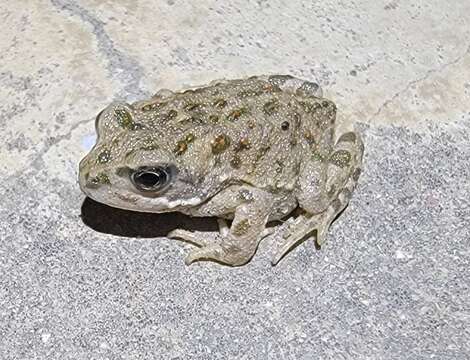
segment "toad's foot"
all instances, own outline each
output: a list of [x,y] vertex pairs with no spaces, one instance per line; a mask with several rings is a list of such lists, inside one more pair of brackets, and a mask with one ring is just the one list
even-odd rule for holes
[[190,231],[182,229],[176,229],[167,234],[167,237],[173,239],[179,239],[190,243],[196,246],[200,247],[207,246],[215,242],[220,241],[220,237],[224,237],[228,235],[229,229],[226,220],[221,218],[217,218],[217,222],[219,227],[219,233],[214,234],[210,232]]
[[322,223],[323,214],[318,214],[313,216],[308,214],[303,214],[298,216],[295,220],[290,221],[287,226],[282,237],[282,243],[271,260],[272,265],[276,265],[293,247],[303,241],[308,237],[312,235],[315,231],[322,236],[327,232],[319,230],[327,226]]
[[216,237],[210,239],[214,235],[207,232],[195,232],[182,229],[176,229],[167,234],[167,238],[183,240],[199,247],[202,247],[216,241]]
[[[325,212],[313,215],[311,214],[302,214],[291,223],[288,225],[283,237],[284,239],[283,243],[270,262],[275,266],[295,245],[304,240],[315,232],[316,242],[317,246],[322,246],[326,241],[328,230],[334,220],[337,216],[346,206],[349,200],[349,197],[347,197],[341,192],[336,200],[329,206]],[[348,189],[348,194],[351,194]]]
[[[252,257],[250,256],[248,257],[243,254],[243,249],[230,248],[221,244],[212,243],[212,244],[191,250],[189,254],[186,256],[185,261],[186,265],[190,265],[192,263],[196,261],[203,260],[213,260],[229,265],[235,266],[242,265],[248,261]],[[239,261],[241,257],[242,261]]]
[[[233,266],[238,266],[248,262],[254,253],[252,247],[248,247],[242,248],[236,245],[238,241],[236,237],[233,237],[228,231],[224,237],[222,235],[222,230],[218,242],[213,242],[205,246],[192,250],[185,259],[185,263],[188,265],[196,261],[203,260],[213,260]],[[256,243],[255,241],[256,246],[264,238],[270,235],[274,232],[274,228],[265,228],[258,236]],[[200,242],[195,234],[189,232],[183,236],[191,237],[193,243]]]
[[230,229],[225,221],[218,219],[219,233],[216,237],[216,241],[208,241],[206,233],[194,233],[182,230],[176,230],[170,233],[170,237],[177,237],[199,246],[200,247],[191,251],[186,259],[187,264],[200,260],[211,260],[233,266],[239,266],[248,262],[254,254],[262,238],[272,233],[273,228],[266,228],[266,224],[273,205],[273,195],[265,191],[248,186],[229,188],[221,192],[199,209],[199,214],[217,215],[221,213],[228,214],[233,214],[233,220]]
[[[295,245],[316,231],[316,242],[320,247],[326,240],[327,232],[331,224],[338,215],[347,205],[356,186],[361,170],[362,157],[364,147],[361,139],[355,132],[349,132],[340,136],[335,146],[334,151],[330,154],[326,171],[326,180],[322,187],[320,195],[316,198],[310,196],[308,189],[299,195],[302,200],[301,206],[306,212],[294,220],[287,228],[286,235],[282,244],[275,255],[272,259],[272,265],[277,264],[284,255]],[[308,171],[312,172],[318,164],[313,163]]]

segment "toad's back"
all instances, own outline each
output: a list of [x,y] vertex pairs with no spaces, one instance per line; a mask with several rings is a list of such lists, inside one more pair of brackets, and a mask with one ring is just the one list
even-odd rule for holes
[[321,97],[321,92],[316,84],[299,80],[289,76],[254,77],[242,80],[218,81],[207,86],[176,93],[165,90],[158,93],[152,99],[134,104],[134,109],[140,113],[135,118],[141,120],[147,130],[164,135],[172,134],[168,144],[181,162],[197,161],[197,147],[192,146],[193,140],[211,136],[212,152],[216,159],[213,166],[220,168],[211,170],[212,174],[222,173],[232,179],[239,180],[265,188],[292,188],[296,180],[301,155],[307,151],[313,154],[324,149],[321,145],[323,133],[333,128],[336,109],[334,103]]

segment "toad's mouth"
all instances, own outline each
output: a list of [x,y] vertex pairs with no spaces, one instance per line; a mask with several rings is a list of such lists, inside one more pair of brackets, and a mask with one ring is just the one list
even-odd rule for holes
[[164,196],[154,197],[149,197],[140,195],[133,192],[111,191],[103,189],[92,191],[86,191],[87,196],[96,201],[109,206],[125,210],[149,213],[153,213],[176,212],[197,206],[204,202],[201,198],[197,197],[177,199],[170,199]]
[[197,197],[186,199],[181,199],[171,200],[163,196],[150,198],[133,194],[123,194],[118,192],[114,192],[115,198],[121,201],[110,206],[113,206],[128,210],[151,213],[158,213],[179,211],[186,208],[200,205],[203,201],[201,198]]

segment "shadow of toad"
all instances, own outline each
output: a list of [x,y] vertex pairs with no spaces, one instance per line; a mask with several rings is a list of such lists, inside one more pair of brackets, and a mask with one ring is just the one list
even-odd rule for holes
[[81,218],[86,225],[96,231],[109,234],[126,237],[134,237],[149,238],[164,237],[171,231],[175,229],[183,229],[195,231],[207,231],[209,232],[218,231],[217,223],[214,218],[204,218],[190,217],[178,212],[157,214],[153,213],[144,213],[114,208],[95,201],[87,197],[84,201],[81,208]]

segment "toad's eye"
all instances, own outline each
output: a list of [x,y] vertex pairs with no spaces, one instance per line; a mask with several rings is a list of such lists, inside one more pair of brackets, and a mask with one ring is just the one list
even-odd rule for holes
[[131,181],[138,191],[150,191],[155,192],[163,190],[167,186],[171,180],[171,172],[169,168],[163,167],[151,167],[146,166],[138,168],[137,170],[131,172],[130,177]]

